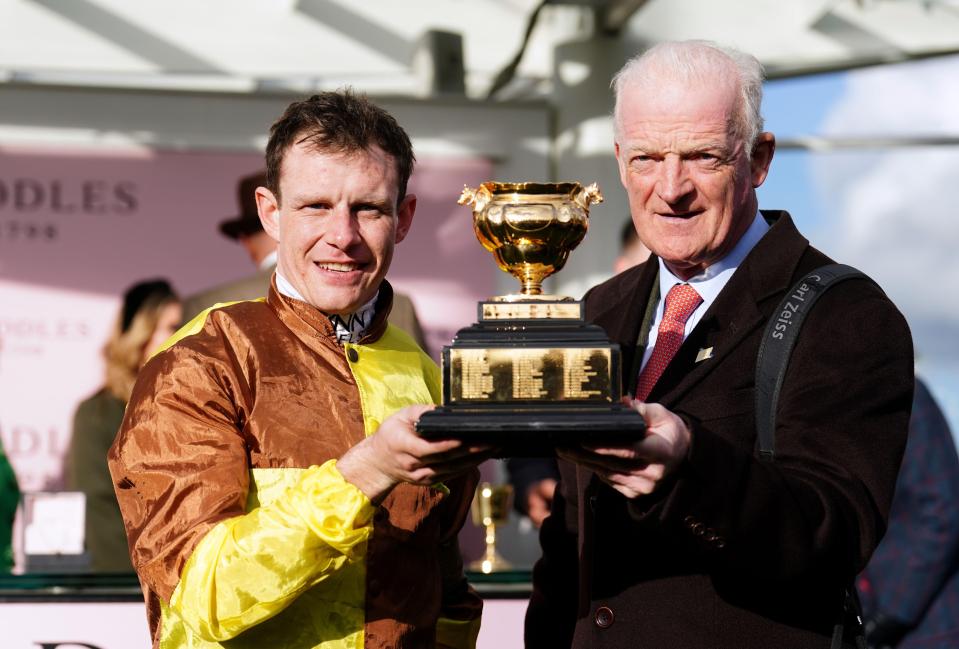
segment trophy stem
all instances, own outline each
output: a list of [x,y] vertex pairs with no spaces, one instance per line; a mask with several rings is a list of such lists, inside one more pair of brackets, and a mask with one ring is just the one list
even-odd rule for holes
[[485,534],[485,549],[483,557],[470,563],[470,569],[487,574],[498,571],[509,569],[511,565],[502,558],[496,550],[496,524],[505,522],[507,518],[511,500],[512,490],[509,485],[492,486],[488,483],[482,483],[478,488],[471,507],[474,523],[483,527]]
[[532,273],[526,272],[520,280],[522,285],[521,294],[526,295],[542,295],[543,291],[542,288],[543,276],[539,273]]
[[485,552],[482,560],[475,562],[477,567],[482,573],[487,574],[504,570],[509,569],[512,565],[501,557],[497,551],[495,546],[496,540],[496,525],[491,522],[486,525],[485,545],[486,543]]
[[528,295],[542,295],[542,282],[529,280],[523,282],[522,293]]
[[489,523],[486,528],[485,544],[486,542],[485,555],[482,564],[482,572],[487,574],[491,573],[496,565],[497,560],[495,545],[495,525]]

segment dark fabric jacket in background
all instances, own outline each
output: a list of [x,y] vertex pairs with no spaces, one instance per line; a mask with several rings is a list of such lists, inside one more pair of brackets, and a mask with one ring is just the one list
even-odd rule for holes
[[218,303],[223,303],[264,298],[268,294],[276,264],[258,271],[252,275],[220,284],[185,298],[183,302],[183,314],[184,324],[190,321],[204,310]]
[[[693,440],[685,464],[652,495],[631,502],[584,470],[561,461],[562,478],[552,512],[540,532],[544,555],[534,570],[534,591],[527,616],[526,639],[529,648],[594,647],[707,648],[714,649],[826,648],[840,612],[843,588],[863,567],[882,535],[905,441],[913,384],[912,340],[903,317],[881,291],[866,281],[848,280],[829,290],[809,314],[795,350],[779,401],[775,462],[760,462],[755,454],[754,375],[762,329],[786,291],[808,271],[831,261],[807,244],[786,213],[768,213],[772,227],[756,245],[684,343],[648,397],[688,420]],[[592,289],[585,297],[587,318],[603,327],[624,352],[623,368],[631,368],[641,319],[657,275],[656,257]],[[711,348],[710,358],[697,361],[700,350]]]
[[549,457],[539,458],[517,457],[507,459],[506,466],[510,484],[513,488],[514,496],[513,506],[516,511],[525,516],[529,516],[527,494],[532,487],[543,480],[549,479],[558,480],[560,476],[555,458]]
[[90,569],[97,572],[133,572],[124,526],[107,463],[107,453],[115,438],[123,418],[125,403],[104,388],[78,405],[73,422],[73,432],[67,456],[67,489],[86,493],[85,543],[91,559]]
[[959,647],[959,462],[954,439],[943,414],[922,382],[917,381],[908,440],[894,496],[887,533],[860,579],[860,592],[867,620],[881,614],[901,623],[903,630],[909,629],[895,647],[902,649],[946,649]]

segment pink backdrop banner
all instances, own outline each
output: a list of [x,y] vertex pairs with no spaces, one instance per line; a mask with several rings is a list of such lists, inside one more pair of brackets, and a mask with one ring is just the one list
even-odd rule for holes
[[[61,485],[62,457],[69,441],[72,416],[76,405],[103,384],[103,366],[100,354],[118,310],[120,293],[133,282],[152,277],[167,277],[182,295],[252,273],[248,258],[237,245],[218,234],[217,223],[236,213],[236,179],[262,167],[262,156],[239,153],[152,152],[139,150],[89,151],[5,148],[0,149],[0,436],[24,491],[55,489]],[[493,294],[496,272],[489,254],[478,245],[472,232],[469,210],[455,204],[463,184],[475,185],[489,179],[492,164],[482,159],[427,159],[420,162],[409,189],[420,198],[411,235],[398,246],[389,278],[414,299],[434,356],[459,328],[476,320],[476,301]]]

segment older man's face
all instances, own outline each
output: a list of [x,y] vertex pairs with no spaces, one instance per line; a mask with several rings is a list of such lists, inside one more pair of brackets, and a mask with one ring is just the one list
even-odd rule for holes
[[685,279],[697,274],[727,254],[747,229],[755,216],[757,207],[754,189],[764,181],[771,160],[774,142],[771,134],[762,134],[756,154],[751,159],[742,140],[732,132],[731,125],[737,98],[737,90],[732,83],[690,88],[666,80],[651,89],[640,86],[627,87],[621,95],[616,153],[622,181],[628,193],[632,217],[641,239],[647,247],[664,260],[674,273]]
[[278,242],[278,270],[309,303],[325,313],[345,315],[356,311],[374,296],[390,265],[395,244],[404,238],[410,227],[416,200],[411,194],[399,201],[397,171],[394,159],[376,146],[369,150],[342,154],[318,151],[308,143],[301,142],[291,146],[284,158],[280,176],[280,204],[266,188],[257,189],[258,207],[266,232]]

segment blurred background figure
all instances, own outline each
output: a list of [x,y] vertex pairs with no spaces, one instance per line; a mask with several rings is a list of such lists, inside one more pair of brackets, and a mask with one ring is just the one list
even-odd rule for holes
[[623,224],[620,235],[620,252],[613,264],[613,270],[614,274],[618,274],[626,270],[646,261],[652,252],[642,243],[639,237],[631,218],[627,218]]
[[215,286],[184,299],[183,308],[184,320],[189,321],[205,309],[217,303],[254,299],[266,296],[276,264],[276,242],[264,231],[258,215],[255,198],[256,187],[266,185],[265,170],[240,178],[237,188],[237,203],[240,209],[240,214],[222,221],[219,225],[220,232],[243,247],[258,272],[249,276]]
[[132,572],[126,536],[107,463],[107,453],[121,424],[125,407],[140,368],[168,337],[176,331],[182,319],[182,308],[179,298],[166,280],[156,279],[135,284],[125,292],[121,310],[112,334],[104,349],[106,372],[105,385],[91,397],[80,403],[74,416],[72,437],[67,457],[66,474],[68,489],[85,492],[86,498],[85,541],[91,560],[91,570],[97,572]]
[[20,494],[15,474],[8,460],[1,444],[0,445],[0,571],[9,571],[13,564],[12,533],[14,518],[19,501]]
[[[534,526],[538,528],[549,514],[559,474],[555,458],[509,458],[506,463],[510,482],[514,490],[514,508],[520,513],[529,517]],[[620,251],[613,264],[613,273],[618,274],[643,262],[651,255],[650,251],[640,240],[631,218],[627,217],[620,231]]]
[[[220,233],[238,243],[246,250],[251,261],[257,268],[257,272],[247,277],[218,285],[186,298],[183,304],[184,322],[188,322],[205,309],[219,303],[255,299],[267,296],[276,264],[276,241],[266,234],[259,219],[255,198],[256,187],[266,186],[265,169],[240,179],[237,189],[237,201],[241,214],[222,221],[219,226]],[[405,331],[428,353],[424,334],[412,302],[409,297],[394,290],[394,301],[389,317],[389,322]]]
[[[2,440],[0,443],[0,571],[8,571],[12,568],[14,559],[12,544],[12,535],[14,519],[19,502],[20,493],[16,476],[3,448]],[[0,340],[0,348],[2,348],[2,340]]]
[[507,460],[506,467],[514,493],[513,507],[520,513],[528,517],[535,527],[539,528],[549,514],[559,475],[555,458],[532,458],[514,457]]
[[872,648],[925,649],[942,649],[959,647],[959,460],[954,439],[942,412],[923,382],[917,379],[907,444],[895,490],[887,532],[858,581],[864,611],[867,642]]

